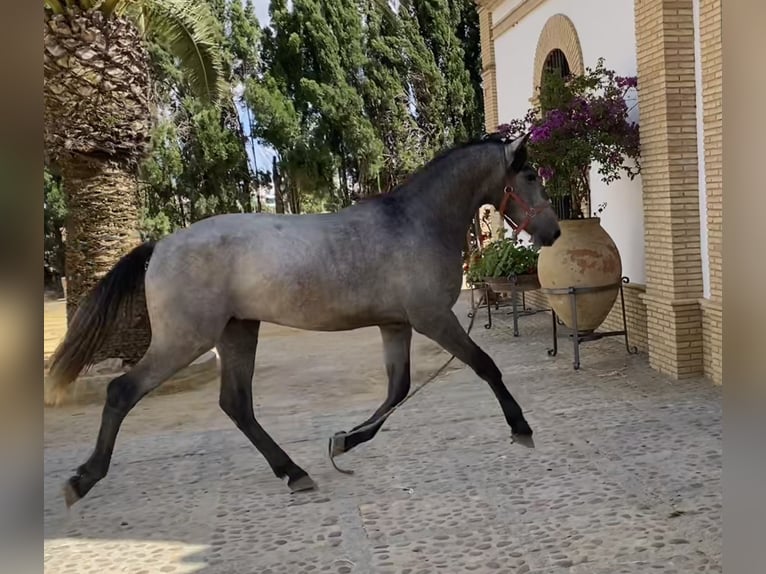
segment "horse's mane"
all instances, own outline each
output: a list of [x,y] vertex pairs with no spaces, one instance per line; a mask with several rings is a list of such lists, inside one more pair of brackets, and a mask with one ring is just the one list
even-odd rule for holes
[[471,147],[491,143],[506,143],[505,136],[499,132],[495,132],[484,135],[477,139],[473,139],[455,144],[440,151],[430,160],[407,175],[405,179],[389,190],[384,192],[360,197],[356,202],[359,203],[384,198],[400,191],[415,178],[424,172],[437,164],[442,162],[456,152]]

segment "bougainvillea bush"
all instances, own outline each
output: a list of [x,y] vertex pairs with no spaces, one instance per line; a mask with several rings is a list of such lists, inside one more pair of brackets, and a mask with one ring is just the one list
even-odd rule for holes
[[571,218],[587,217],[590,211],[590,167],[596,161],[602,181],[608,184],[619,179],[624,175],[632,179],[640,172],[639,125],[629,120],[628,100],[636,100],[637,78],[618,76],[614,71],[605,68],[603,59],[599,59],[595,68],[586,68],[585,74],[563,77],[555,72],[548,72],[541,83],[538,104],[530,109],[524,118],[499,126],[499,132],[515,137],[530,132],[528,144],[530,161],[536,166],[551,197],[571,199]]

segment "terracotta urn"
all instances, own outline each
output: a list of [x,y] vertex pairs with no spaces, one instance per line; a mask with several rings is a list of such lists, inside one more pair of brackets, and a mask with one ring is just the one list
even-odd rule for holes
[[[591,287],[614,286],[607,289],[586,293],[577,293],[576,300],[577,329],[581,332],[592,332],[603,323],[613,306],[619,291],[619,285],[622,275],[622,266],[620,254],[613,240],[600,224],[600,218],[593,218],[560,221],[561,235],[552,247],[541,247],[538,263],[538,274],[543,293],[547,289],[561,289]],[[549,304],[565,325],[574,329],[574,319],[570,297],[567,293],[558,294],[546,293]]]

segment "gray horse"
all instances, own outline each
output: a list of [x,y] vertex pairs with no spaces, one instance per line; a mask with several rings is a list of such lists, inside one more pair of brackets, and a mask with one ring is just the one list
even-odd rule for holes
[[538,245],[551,246],[560,234],[558,222],[535,171],[527,163],[526,136],[509,142],[496,134],[447,151],[426,164],[397,189],[331,214],[303,215],[232,214],[209,217],[153,243],[142,244],[122,258],[82,302],[52,360],[50,374],[59,393],[90,365],[96,351],[115,325],[121,310],[143,283],[152,332],[150,347],[140,361],[128,372],[110,381],[94,453],[65,484],[65,496],[68,506],[85,496],[107,473],[120,424],[140,399],[212,347],[218,349],[221,365],[220,407],[263,455],[277,477],[285,479],[292,492],[316,488],[311,478],[279,447],[254,417],[251,388],[260,323],[267,322],[308,330],[339,331],[378,325],[383,341],[389,395],[372,417],[342,436],[334,448],[343,453],[372,438],[383,423],[382,415],[406,397],[410,387],[410,348],[413,329],[428,337],[471,368],[492,387],[515,439],[532,447],[531,429],[492,359],[471,340],[452,311],[462,289],[461,267],[465,233],[480,205],[492,204],[527,229]]

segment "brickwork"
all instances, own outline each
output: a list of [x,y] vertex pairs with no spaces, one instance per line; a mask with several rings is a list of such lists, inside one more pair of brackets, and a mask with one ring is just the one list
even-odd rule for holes
[[549,303],[548,305],[547,299],[543,293],[539,291],[530,291],[525,294],[526,303],[529,307],[537,309],[545,309],[549,308]]
[[[491,7],[479,5],[478,9],[480,29],[481,46],[483,90],[485,121],[485,132],[491,133],[497,130],[499,122],[498,117],[498,106],[494,51],[494,39],[492,33],[492,18]],[[491,215],[493,237],[496,237],[502,225],[500,216],[493,206],[482,206],[481,210],[489,208]]]
[[703,370],[702,321],[699,300],[702,294],[702,282],[699,210],[693,8],[691,0],[635,0],[635,16],[641,129],[647,289],[647,339],[650,363],[656,369],[677,378],[701,374]]
[[497,128],[498,122],[498,111],[495,66],[494,49],[494,39],[492,35],[492,16],[490,10],[485,7],[480,5],[478,9],[480,30],[480,39],[483,77],[483,90],[485,117],[485,130],[490,133]]
[[720,302],[715,302],[712,300],[702,300],[703,352],[704,368],[706,376],[710,377],[712,381],[718,384],[722,384],[722,307]]
[[[643,285],[629,284],[623,287],[625,302],[626,320],[630,344],[637,347],[639,351],[644,352],[648,351],[646,305],[644,301],[645,289]],[[622,314],[619,295],[607,318],[599,329],[600,331],[623,330]]]
[[572,74],[581,74],[585,72],[582,51],[578,34],[571,20],[563,14],[557,14],[548,19],[539,37],[535,55],[534,72],[535,91],[542,77],[544,64],[547,57],[552,50],[557,49],[561,50],[566,56]]
[[707,208],[708,248],[710,268],[710,300],[703,302],[703,336],[705,374],[719,384],[722,379],[722,185],[722,58],[721,33],[721,0],[700,0],[700,31],[702,78],[702,89]]

